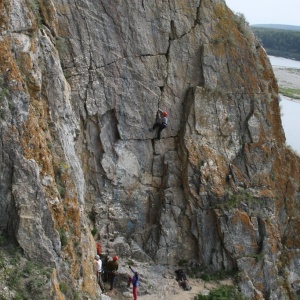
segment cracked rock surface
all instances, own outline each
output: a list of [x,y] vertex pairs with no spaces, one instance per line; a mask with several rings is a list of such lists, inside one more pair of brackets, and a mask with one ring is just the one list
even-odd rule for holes
[[[300,288],[299,243],[300,221],[299,158],[285,147],[285,138],[281,123],[277,82],[266,54],[242,17],[233,14],[222,0],[113,0],[55,0],[28,1],[14,0],[0,4],[1,17],[0,54],[0,127],[1,133],[0,154],[0,232],[21,247],[26,258],[52,267],[53,271],[49,286],[49,299],[75,299],[76,290],[83,297],[96,298],[98,291],[93,270],[93,258],[95,254],[95,239],[101,243],[104,252],[158,265],[175,265],[183,261],[191,262],[204,272],[233,271],[238,273],[238,286],[247,299],[293,299]],[[160,141],[155,139],[156,133],[148,130],[153,126],[159,108],[169,112],[168,127],[163,130]],[[62,283],[70,288],[64,291]]]

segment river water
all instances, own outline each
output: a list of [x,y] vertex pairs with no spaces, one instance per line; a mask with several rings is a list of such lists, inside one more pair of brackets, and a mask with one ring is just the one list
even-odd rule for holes
[[300,69],[300,61],[293,60],[280,57],[269,56],[270,61],[272,65],[273,66],[277,66],[288,67]]
[[[281,95],[281,100],[280,104],[281,108],[282,119],[282,123],[286,138],[286,144],[289,145],[300,155],[300,136],[299,132],[300,118],[300,100],[296,100],[290,99]],[[297,61],[279,57],[269,56],[270,61],[272,66],[276,66],[292,68],[300,69],[300,61]]]

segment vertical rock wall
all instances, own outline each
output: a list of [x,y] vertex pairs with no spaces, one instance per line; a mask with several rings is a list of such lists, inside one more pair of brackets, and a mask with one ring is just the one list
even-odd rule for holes
[[[299,159],[285,148],[285,139],[281,124],[276,81],[266,54],[254,37],[242,17],[233,15],[223,1],[193,0],[76,1],[16,1],[0,3],[1,16],[0,57],[1,131],[0,155],[1,173],[0,229],[16,239],[27,257],[51,265],[58,270],[53,276],[73,287],[95,296],[95,286],[92,282],[92,260],[94,244],[90,231],[96,229],[107,251],[162,263],[175,264],[182,260],[194,260],[205,270],[235,270],[239,272],[240,289],[250,299],[292,299],[299,288],[300,269],[297,263],[298,255]],[[169,111],[169,122],[160,140],[155,140],[155,133],[148,131],[155,121],[158,108]],[[53,295],[61,295],[53,282]]]

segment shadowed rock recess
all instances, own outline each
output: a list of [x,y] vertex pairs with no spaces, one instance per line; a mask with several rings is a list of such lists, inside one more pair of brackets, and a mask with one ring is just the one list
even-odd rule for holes
[[[0,2],[0,26],[0,127],[1,133],[0,154],[0,234],[20,247],[25,258],[53,269],[45,299],[76,299],[63,295],[65,285],[93,298],[98,294],[92,266],[95,249],[95,239],[99,239],[105,252],[119,255],[120,259],[133,257],[138,260],[173,265],[183,260],[192,261],[202,270],[213,272],[224,270],[237,272],[239,290],[249,299],[296,299],[300,286],[300,159],[285,146],[285,138],[281,123],[277,83],[267,56],[242,17],[233,14],[222,0],[10,0]],[[155,120],[158,107],[169,112],[169,122],[160,140],[155,140],[155,133],[149,131]]]

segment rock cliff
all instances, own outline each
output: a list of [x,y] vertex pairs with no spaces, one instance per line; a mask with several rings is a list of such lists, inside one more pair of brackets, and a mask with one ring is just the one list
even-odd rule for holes
[[[285,138],[281,123],[277,82],[266,54],[241,15],[234,15],[222,0],[83,0],[5,0],[0,3],[1,20],[0,53],[0,127],[1,133],[0,154],[0,229],[4,237],[20,246],[26,258],[52,268],[48,299],[75,299],[72,289],[95,298],[97,289],[93,275],[92,264],[95,251],[93,234],[99,238],[105,250],[125,258],[131,256],[142,261],[153,261],[157,264],[176,264],[180,261],[192,261],[208,272],[224,270],[237,272],[239,289],[249,299],[295,299],[300,287],[299,247],[300,219],[299,158],[285,147]],[[150,131],[159,108],[169,112],[169,122],[160,140],[155,140],[155,133]],[[69,294],[63,289],[62,283],[70,287]]]

